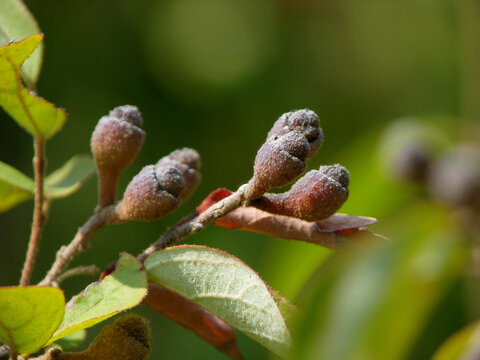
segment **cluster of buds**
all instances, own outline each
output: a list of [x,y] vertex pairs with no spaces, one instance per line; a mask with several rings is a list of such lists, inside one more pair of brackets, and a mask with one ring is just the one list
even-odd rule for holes
[[[272,213],[290,216],[310,221],[317,221],[331,216],[341,207],[348,197],[349,172],[340,165],[324,166],[309,172],[295,183],[290,190],[282,194],[267,193],[270,189],[290,184],[306,170],[308,159],[312,157],[323,142],[323,135],[317,115],[312,110],[304,109],[283,114],[274,124],[255,158],[254,174],[244,191],[245,199],[253,206]],[[156,164],[146,166],[131,181],[124,192],[123,199],[115,205],[115,222],[124,222],[134,220],[150,221],[160,218],[176,208],[189,196],[199,182],[200,177],[199,172],[200,161],[198,153],[192,149],[184,148],[175,151],[159,160]],[[120,174],[133,160],[139,151],[146,133],[141,129],[142,116],[136,107],[126,105],[114,109],[106,116],[101,118],[92,136],[91,147],[96,161],[99,179],[99,206],[103,207],[114,204],[117,184]]]
[[145,166],[131,181],[127,187],[124,194],[123,199],[117,206],[117,216],[120,221],[140,220],[145,221],[151,221],[162,217],[179,206],[184,199],[193,191],[199,180],[200,176],[198,172],[199,165],[199,156],[197,152],[191,149],[185,148],[176,151],[158,161],[157,164]]
[[348,197],[349,173],[345,168],[339,165],[327,166],[322,166],[318,171],[314,170],[309,172],[295,183],[289,191],[281,194],[265,193],[271,189],[287,185],[293,181],[305,171],[308,159],[313,156],[324,140],[317,115],[311,110],[305,109],[283,114],[276,122],[268,134],[267,139],[257,153],[254,166],[254,174],[245,191],[245,196],[250,205],[271,213],[290,216],[310,221],[317,221],[331,216],[341,207]]
[[[122,200],[117,204],[115,209],[116,217],[115,221],[122,222],[133,220],[149,221],[162,217],[179,206],[183,200],[187,198],[195,188],[200,178],[199,170],[200,160],[198,153],[194,150],[185,148],[173,152],[160,160],[154,165],[145,166],[131,181],[127,187]],[[142,117],[137,108],[129,105],[114,108],[108,116],[102,117],[98,123],[92,135],[91,142],[91,148],[96,162],[99,186],[99,204],[101,208],[115,203],[117,186],[120,175],[134,159],[142,146],[146,133],[141,129]]]

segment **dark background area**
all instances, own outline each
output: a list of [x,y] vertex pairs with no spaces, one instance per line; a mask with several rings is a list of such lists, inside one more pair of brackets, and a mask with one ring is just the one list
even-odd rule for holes
[[[478,125],[480,110],[480,7],[477,1],[288,1],[240,2],[232,0],[118,1],[93,1],[27,0],[27,4],[45,35],[45,54],[38,90],[39,95],[68,111],[68,119],[62,131],[47,143],[48,173],[76,154],[89,152],[90,135],[100,117],[116,106],[126,104],[139,106],[147,135],[141,154],[122,176],[119,196],[130,179],[142,168],[177,148],[192,147],[202,156],[202,181],[193,196],[176,211],[161,220],[150,223],[133,223],[106,228],[92,239],[90,251],[78,257],[72,265],[95,263],[105,269],[123,250],[137,255],[158,237],[167,227],[189,213],[213,190],[219,187],[234,189],[249,180],[255,155],[272,124],[283,112],[307,107],[318,113],[325,136],[324,146],[310,162],[309,168],[318,168],[320,164],[342,163],[351,171],[351,197],[341,212],[378,217],[381,224],[373,229],[391,234],[390,226],[403,205],[402,196],[416,190],[388,180],[381,171],[371,172],[378,162],[379,135],[396,118],[414,116],[448,130],[448,138],[479,141],[476,133],[468,130]],[[189,243],[204,244],[233,253],[251,266],[274,288],[293,301],[304,280],[330,251],[310,245],[270,238],[260,234],[231,231],[212,227],[188,239]],[[82,189],[70,197],[53,202],[44,233],[34,280],[40,280],[52,261],[56,250],[71,240],[77,229],[89,217],[96,205],[96,179],[91,179]],[[30,230],[32,204],[30,200],[0,215],[0,284],[11,285],[18,283]],[[135,310],[151,319],[154,336],[152,358],[199,358],[220,359],[224,356],[184,329],[143,307]],[[33,149],[30,136],[0,111],[0,160],[16,167],[31,177]],[[261,346],[239,334],[240,346],[248,358],[266,358],[270,356]],[[64,282],[68,298],[93,280],[86,276]]]

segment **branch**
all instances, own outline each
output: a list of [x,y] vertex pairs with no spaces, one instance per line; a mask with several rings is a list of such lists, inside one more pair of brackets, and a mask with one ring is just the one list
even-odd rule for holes
[[89,266],[80,266],[67,270],[57,277],[55,281],[57,285],[58,284],[71,277],[79,275],[89,275],[93,276],[98,274],[101,270],[95,265],[91,265]]
[[224,216],[231,211],[241,206],[245,200],[245,190],[248,185],[242,185],[236,192],[213,205],[196,217],[187,222],[181,221],[164,233],[160,238],[137,257],[140,262],[144,262],[148,256],[157,251],[163,249],[184,238],[192,234],[200,232],[207,225]]
[[115,205],[113,205],[102,208],[96,213],[80,228],[72,241],[66,246],[62,246],[57,253],[55,262],[54,263],[43,280],[38,284],[41,286],[50,285],[54,284],[60,275],[74,258],[80,253],[88,249],[88,241],[92,235],[101,229],[106,225],[114,222],[115,216]]
[[43,211],[43,192],[45,163],[45,156],[44,151],[45,145],[43,137],[36,137],[34,143],[34,147],[35,153],[33,163],[34,163],[35,183],[35,199],[33,221],[27,253],[20,281],[20,286],[25,286],[29,284],[33,271],[40,244],[41,235],[45,219],[45,214]]

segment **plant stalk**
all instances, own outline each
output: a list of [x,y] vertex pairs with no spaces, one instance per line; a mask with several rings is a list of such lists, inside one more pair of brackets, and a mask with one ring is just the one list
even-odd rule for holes
[[88,250],[88,241],[92,235],[101,229],[107,224],[114,223],[115,213],[115,205],[113,205],[102,208],[96,213],[80,228],[78,230],[73,240],[66,246],[62,246],[57,252],[55,261],[45,277],[38,285],[43,286],[51,285],[55,284],[59,276],[79,253]]
[[200,232],[207,225],[224,216],[229,212],[234,210],[242,205],[245,200],[245,191],[248,185],[243,185],[234,193],[215,204],[210,207],[201,214],[186,222],[183,219],[167,231],[153,244],[141,253],[137,258],[140,262],[144,262],[148,256],[157,251],[163,249],[184,238],[194,233]]
[[45,220],[45,214],[43,210],[43,206],[44,196],[43,192],[44,184],[45,162],[45,143],[43,137],[36,137],[34,143],[34,150],[35,152],[33,161],[35,177],[35,198],[33,220],[30,238],[26,257],[20,281],[20,286],[25,286],[29,284],[31,279],[39,249],[42,231]]

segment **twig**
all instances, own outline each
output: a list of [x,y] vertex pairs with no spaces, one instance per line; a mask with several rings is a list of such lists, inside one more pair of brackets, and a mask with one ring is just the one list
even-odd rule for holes
[[196,217],[187,222],[181,221],[164,233],[160,238],[137,257],[140,262],[145,261],[147,257],[156,251],[163,249],[184,238],[191,234],[199,232],[207,225],[224,216],[229,212],[241,206],[245,200],[245,190],[247,185],[242,185],[236,192],[225,198],[213,205]]
[[102,228],[107,224],[114,223],[115,213],[115,205],[111,205],[100,209],[80,228],[72,241],[66,246],[62,246],[57,253],[55,262],[54,263],[43,280],[38,284],[41,286],[52,285],[73,259],[76,256],[80,253],[88,249],[88,241],[93,234]]
[[34,145],[35,154],[33,159],[35,178],[35,199],[33,221],[27,253],[20,281],[20,286],[25,286],[29,284],[33,271],[40,244],[41,235],[45,218],[45,215],[43,211],[43,196],[44,174],[45,169],[44,138],[40,137],[35,138]]
[[88,266],[79,266],[71,269],[64,272],[56,278],[55,282],[58,284],[62,283],[65,280],[71,277],[78,275],[92,275],[92,276],[97,274],[101,271],[100,270],[96,265],[92,265]]

